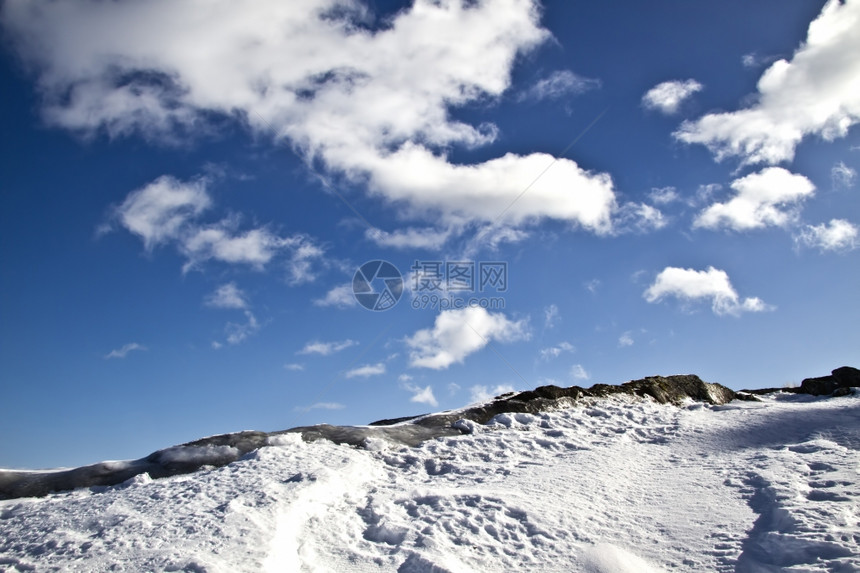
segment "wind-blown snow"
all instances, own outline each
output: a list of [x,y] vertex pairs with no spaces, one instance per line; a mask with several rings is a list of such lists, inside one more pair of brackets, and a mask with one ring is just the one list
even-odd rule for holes
[[139,475],[122,485],[0,502],[0,571],[394,571],[403,572],[530,571],[642,572],[649,571],[860,571],[860,394],[836,398],[775,394],[756,402],[734,402],[719,407],[690,402],[679,408],[625,395],[582,401],[578,407],[546,414],[500,414],[485,426],[464,420],[457,425],[470,434],[436,439],[412,448],[372,437],[364,450],[327,441],[304,442],[298,432],[270,437],[270,444],[224,467],[158,480]]

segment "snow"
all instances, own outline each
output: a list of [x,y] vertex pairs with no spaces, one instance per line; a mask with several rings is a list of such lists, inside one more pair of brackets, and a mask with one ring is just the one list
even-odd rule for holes
[[[717,407],[689,401],[679,408],[625,395],[584,401],[574,408],[543,414],[500,414],[485,425],[463,420],[455,425],[466,434],[435,439],[410,448],[388,440],[369,436],[366,449],[324,441],[305,442],[297,432],[270,436],[267,445],[228,465],[164,479],[138,475],[119,485],[0,502],[0,571],[287,571],[377,571],[457,573],[471,571],[583,571],[593,573],[668,571],[860,571],[860,395],[833,399],[774,393],[757,402],[735,402]],[[212,457],[235,454],[214,446]],[[177,448],[173,453],[182,461],[190,453]]]

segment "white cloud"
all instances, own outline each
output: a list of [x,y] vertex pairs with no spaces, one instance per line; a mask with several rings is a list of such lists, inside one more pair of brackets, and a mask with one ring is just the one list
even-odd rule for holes
[[780,58],[776,56],[763,56],[753,52],[754,53],[749,53],[742,56],[742,65],[747,68],[756,68],[771,64],[772,63]]
[[634,232],[635,233],[644,233],[664,228],[667,224],[667,220],[661,211],[655,207],[642,203],[634,203],[630,202],[623,205],[616,213],[613,225],[616,233]]
[[846,220],[838,219],[832,219],[829,223],[817,225],[805,225],[795,237],[797,244],[813,248],[817,248],[821,251],[849,251],[857,248],[860,243],[858,237],[860,230],[857,226]]
[[205,304],[212,307],[230,309],[246,309],[248,305],[244,292],[235,285],[234,281],[220,286],[213,293],[206,297]]
[[124,358],[131,352],[137,350],[146,352],[147,348],[139,343],[134,342],[123,345],[121,348],[113,350],[103,357],[106,359],[112,359],[116,358],[120,359]]
[[452,234],[453,229],[419,228],[410,228],[388,232],[373,228],[366,231],[365,236],[379,246],[400,249],[422,249],[435,250],[441,248]]
[[358,342],[350,339],[340,341],[325,342],[315,341],[309,342],[300,350],[295,353],[301,355],[314,354],[318,354],[323,356],[327,356],[341,351],[345,349],[358,344]]
[[431,386],[429,385],[423,388],[412,384],[404,384],[403,387],[408,391],[413,393],[413,395],[410,399],[411,402],[426,404],[433,407],[438,407],[438,402],[434,394]]
[[592,294],[596,294],[602,282],[598,279],[593,279],[584,284],[586,289]]
[[555,304],[551,304],[544,308],[544,317],[545,319],[544,324],[546,328],[553,328],[561,319],[559,308]]
[[710,267],[703,271],[673,267],[667,267],[656,276],[654,283],[642,294],[648,303],[656,303],[667,297],[675,297],[684,302],[695,302],[699,300],[710,300],[713,312],[718,315],[738,315],[744,312],[760,312],[774,309],[757,297],[741,299],[731,284],[727,272]]
[[539,351],[540,358],[543,360],[549,360],[557,357],[566,352],[570,353],[575,352],[575,347],[568,342],[564,341],[555,346],[544,348]]
[[693,226],[711,229],[727,228],[740,231],[762,228],[768,226],[784,226],[796,220],[797,216],[797,206],[800,201],[813,195],[815,187],[806,177],[792,173],[780,167],[768,167],[759,172],[734,180],[730,186],[738,193],[726,203],[713,203],[701,212],[694,221]]
[[[366,10],[362,4],[337,0],[309,0],[290,4],[236,0],[203,11],[193,0],[153,0],[145,3],[31,0],[10,0],[3,4],[3,25],[22,57],[36,71],[45,121],[89,136],[103,131],[113,138],[138,133],[152,139],[169,140],[207,130],[208,117],[231,117],[255,133],[286,139],[307,162],[317,162],[328,172],[365,186],[368,193],[397,208],[401,216],[445,225],[498,223],[516,227],[551,218],[598,234],[609,233],[616,198],[610,176],[586,171],[570,160],[541,153],[518,155],[511,153],[477,164],[451,164],[446,153],[454,146],[470,148],[494,142],[499,130],[492,124],[470,125],[454,118],[450,108],[497,99],[510,87],[512,68],[519,57],[552,38],[539,24],[540,12],[536,0],[486,0],[478,3],[418,1],[395,15],[386,28],[372,32],[359,25]],[[546,79],[541,91],[545,96],[584,87],[583,80],[562,71]],[[406,233],[388,238],[395,242],[439,238]]]
[[836,189],[847,189],[852,187],[857,178],[857,171],[840,161],[831,170],[831,176],[833,183],[833,187]]
[[571,367],[570,376],[575,380],[580,381],[584,381],[589,380],[591,376],[584,368],[581,364],[577,364]]
[[653,188],[649,194],[649,197],[652,202],[661,205],[665,205],[680,200],[681,198],[675,187],[669,186],[668,187],[658,188]]
[[337,286],[328,291],[323,298],[313,300],[313,305],[322,307],[335,306],[341,308],[346,308],[354,306],[357,304],[351,283]]
[[686,80],[678,80],[662,82],[649,90],[642,98],[643,105],[648,109],[657,110],[664,114],[670,115],[676,113],[683,102],[697,92],[703,89],[703,85],[692,79]]
[[520,100],[531,100],[538,101],[548,99],[559,99],[563,97],[578,95],[591,90],[601,88],[600,80],[582,77],[569,70],[559,70],[540,80],[520,96]]
[[371,187],[392,201],[404,206],[404,216],[421,217],[429,214],[451,227],[471,222],[502,224],[508,226],[520,226],[547,218],[565,221],[598,234],[611,232],[611,215],[616,206],[612,180],[609,175],[585,171],[572,161],[538,153],[523,157],[511,154],[476,165],[455,165],[425,148],[412,143],[406,143],[395,152],[374,160],[370,181]]
[[188,227],[189,233],[181,239],[180,250],[189,258],[184,270],[196,267],[204,262],[212,259],[233,264],[245,264],[261,269],[276,255],[277,251],[287,246],[287,242],[263,228],[254,229],[238,234],[224,222],[204,227]]
[[383,363],[378,363],[374,364],[368,364],[357,367],[346,372],[345,377],[348,378],[361,377],[366,378],[383,374],[386,372],[386,365]]
[[410,349],[410,366],[444,370],[454,363],[462,363],[467,356],[483,348],[493,340],[507,342],[529,338],[526,320],[511,321],[502,313],[491,313],[477,306],[464,309],[442,311],[436,318],[433,328],[420,330],[405,340]]
[[281,238],[264,227],[239,232],[237,218],[227,218],[212,224],[199,223],[199,216],[212,205],[205,178],[184,182],[169,176],[162,176],[140,189],[131,192],[114,211],[113,217],[121,226],[142,239],[147,250],[162,245],[172,243],[187,259],[183,271],[194,268],[210,259],[233,264],[246,264],[260,270],[280,252],[291,252],[290,266],[304,265],[301,270],[304,275],[309,275],[309,259],[321,257],[324,251],[303,235]]
[[723,189],[722,184],[712,183],[710,184],[703,184],[698,186],[694,199],[691,202],[692,205],[701,204],[709,201],[715,194]]
[[244,313],[247,320],[245,323],[236,323],[230,322],[226,325],[225,330],[227,334],[227,343],[234,345],[239,344],[254,334],[261,328],[255,316],[251,312],[246,310]]
[[619,347],[625,347],[634,345],[634,340],[632,337],[632,331],[625,331],[619,338],[618,343]]
[[142,239],[147,250],[152,250],[154,247],[179,238],[184,233],[186,224],[212,205],[207,193],[205,180],[181,182],[170,176],[162,176],[141,189],[131,192],[116,210],[116,215],[120,223],[129,231]]
[[850,127],[860,122],[860,58],[855,57],[860,51],[860,0],[828,0],[817,19],[810,24],[806,41],[796,51],[790,61],[781,59],[772,64],[759,79],[757,101],[749,107],[734,112],[712,113],[692,122],[684,122],[674,135],[682,142],[704,144],[719,160],[734,156],[740,157],[743,164],[766,163],[772,164],[793,159],[796,146],[805,136],[817,135],[829,141],[846,135]]
[[319,402],[312,405],[304,407],[296,407],[295,411],[303,412],[307,412],[311,410],[317,409],[330,410],[338,410],[346,408],[343,404],[332,402]]
[[302,235],[296,235],[283,241],[283,246],[290,247],[292,251],[289,261],[287,262],[288,278],[288,283],[293,286],[305,283],[312,282],[316,279],[316,275],[313,270],[313,261],[322,258],[325,252],[323,248],[313,243],[313,241],[307,237]]
[[[465,257],[474,257],[476,253],[482,249],[486,249],[490,251],[496,251],[503,244],[514,244],[523,241],[529,237],[530,233],[521,229],[505,224],[488,224],[479,228],[472,239],[468,241],[463,252]],[[458,231],[461,233],[466,229],[460,228]]]
[[305,369],[304,365],[303,365],[299,363],[288,363],[283,365],[286,370],[295,371],[302,371]]
[[484,385],[475,385],[470,388],[470,397],[471,403],[482,403],[490,401],[495,397],[503,394],[515,391],[514,386],[507,384],[502,384],[491,387]]

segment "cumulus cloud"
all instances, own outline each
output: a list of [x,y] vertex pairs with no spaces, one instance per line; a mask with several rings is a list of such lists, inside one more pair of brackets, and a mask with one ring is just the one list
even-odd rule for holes
[[350,339],[347,339],[342,341],[335,341],[325,342],[315,341],[309,342],[300,350],[295,354],[302,355],[317,354],[323,356],[327,356],[341,351],[358,344],[358,342]]
[[233,264],[245,264],[260,270],[281,252],[289,253],[289,264],[291,268],[299,265],[301,269],[291,271],[291,275],[310,275],[310,260],[322,257],[323,250],[307,237],[300,235],[281,237],[264,227],[240,231],[235,217],[208,224],[200,221],[200,215],[213,204],[206,189],[208,181],[202,178],[190,181],[181,181],[169,176],[162,176],[141,188],[130,193],[114,210],[112,216],[113,221],[141,239],[148,252],[160,245],[173,244],[188,259],[182,270],[186,271],[210,260]]
[[205,299],[205,304],[212,307],[230,309],[246,309],[248,305],[244,292],[235,285],[234,281],[220,286]]
[[619,347],[626,347],[634,345],[634,340],[632,336],[632,331],[626,331],[619,337],[618,344]]
[[664,114],[669,115],[676,113],[684,101],[697,92],[703,90],[703,85],[692,79],[686,80],[676,80],[663,82],[650,89],[642,98],[643,105],[648,109],[656,110]]
[[339,285],[329,290],[324,297],[312,300],[315,306],[327,307],[332,306],[342,308],[346,308],[354,306],[357,304],[351,283],[343,285]]
[[656,303],[668,297],[674,297],[685,303],[691,303],[702,300],[710,300],[713,312],[718,315],[739,315],[744,312],[761,312],[773,309],[757,297],[740,298],[731,283],[725,271],[710,267],[703,271],[673,267],[667,267],[656,276],[654,283],[642,294],[648,303]]
[[303,371],[305,367],[302,364],[298,363],[286,363],[288,364],[284,364],[284,369],[292,371]]
[[146,352],[147,348],[139,343],[134,342],[123,345],[121,348],[112,350],[112,351],[103,357],[106,359],[120,359],[124,358],[131,352],[137,350]]
[[346,372],[345,377],[348,378],[361,377],[366,378],[383,374],[386,372],[386,367],[384,363],[378,363],[374,364],[367,364],[352,369]]
[[860,121],[860,58],[855,57],[860,51],[860,0],[828,0],[819,16],[810,24],[806,40],[789,60],[781,59],[772,64],[759,79],[757,99],[753,105],[737,111],[708,114],[695,121],[684,122],[674,135],[682,142],[706,145],[718,160],[730,157],[739,157],[743,164],[767,163],[772,164],[793,159],[796,147],[805,136],[816,135],[828,141],[845,136],[850,128]]
[[477,385],[470,387],[470,397],[471,403],[482,403],[490,401],[495,397],[503,394],[515,391],[514,386],[507,384],[495,385],[497,386]]
[[410,349],[410,366],[434,369],[445,369],[455,363],[462,363],[466,357],[482,349],[492,341],[509,342],[529,338],[526,320],[512,321],[502,313],[490,313],[485,309],[477,307],[463,309],[442,311],[436,318],[433,328],[419,330],[405,341]]
[[726,228],[741,231],[762,228],[769,226],[784,226],[796,220],[798,203],[804,199],[813,196],[815,186],[804,176],[792,173],[780,167],[771,167],[735,180],[730,184],[737,194],[727,202],[723,203],[718,202],[711,205],[698,214],[692,226],[712,229]]
[[563,353],[570,353],[575,352],[575,347],[568,342],[564,341],[557,345],[550,347],[540,349],[539,353],[541,360],[550,360],[558,357]]
[[201,179],[188,182],[181,182],[170,176],[162,176],[144,187],[130,193],[116,210],[116,216],[123,227],[143,240],[146,249],[151,250],[155,247],[178,238],[184,234],[188,223],[211,205],[211,201],[206,191],[206,181]]
[[459,226],[472,222],[520,226],[547,218],[568,221],[574,225],[599,234],[609,233],[612,229],[611,215],[617,206],[611,177],[604,173],[593,173],[582,169],[573,161],[554,158],[548,154],[536,153],[526,156],[510,154],[476,165],[455,165],[424,147],[409,142],[401,146],[397,151],[375,161],[370,180],[372,188],[403,207],[403,215],[418,217],[428,213],[450,226]]
[[[203,11],[193,0],[154,0],[147,2],[94,2],[86,0],[8,0],[2,5],[2,23],[24,61],[36,70],[44,119],[50,124],[91,136],[103,132],[114,138],[136,133],[161,141],[205,131],[211,117],[232,118],[255,133],[285,140],[307,161],[363,187],[368,193],[397,208],[403,218],[453,225],[501,224],[520,227],[544,219],[560,220],[594,233],[609,233],[616,197],[610,176],[585,170],[573,161],[541,153],[504,155],[481,163],[461,165],[449,162],[447,152],[454,146],[471,148],[495,141],[499,130],[492,124],[471,125],[453,117],[450,108],[499,98],[510,86],[513,66],[517,59],[552,37],[540,24],[537,0],[487,0],[475,3],[419,0],[397,13],[383,29],[368,30],[364,5],[342,0],[306,0],[298,4],[244,0],[222,3]],[[592,85],[565,71],[547,77],[541,88],[542,98]],[[377,238],[394,243],[435,240],[432,235],[408,232]],[[273,245],[264,243],[260,254],[272,252]]]
[[849,251],[858,247],[858,235],[860,231],[857,226],[844,219],[832,219],[829,223],[817,225],[804,225],[795,237],[796,244],[825,251]]
[[601,87],[600,80],[582,77],[569,70],[559,70],[540,80],[520,96],[520,100],[532,100],[537,101],[549,99],[559,99],[564,97],[577,95]]

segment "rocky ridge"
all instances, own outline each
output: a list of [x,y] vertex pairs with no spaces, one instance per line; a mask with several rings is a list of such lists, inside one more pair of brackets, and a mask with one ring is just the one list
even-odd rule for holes
[[652,376],[618,385],[597,384],[589,388],[544,386],[528,391],[504,394],[486,403],[463,409],[419,416],[376,421],[366,426],[334,426],[325,424],[299,427],[277,432],[246,431],[209,437],[158,451],[138,460],[118,462],[105,462],[72,469],[43,471],[0,470],[0,499],[42,496],[55,492],[85,487],[104,487],[117,485],[146,472],[152,479],[194,472],[204,467],[214,467],[226,465],[268,444],[271,438],[288,433],[300,433],[305,441],[324,439],[363,448],[370,439],[383,439],[413,447],[432,438],[469,433],[469,424],[458,423],[464,419],[481,425],[502,413],[537,413],[574,407],[578,404],[620,395],[628,395],[652,399],[658,403],[678,405],[689,399],[717,405],[736,400],[757,400],[756,395],[781,391],[786,392],[837,396],[849,393],[852,387],[860,387],[860,370],[849,367],[835,369],[830,376],[805,379],[798,388],[765,389],[736,392],[719,384],[704,382],[696,375]]

